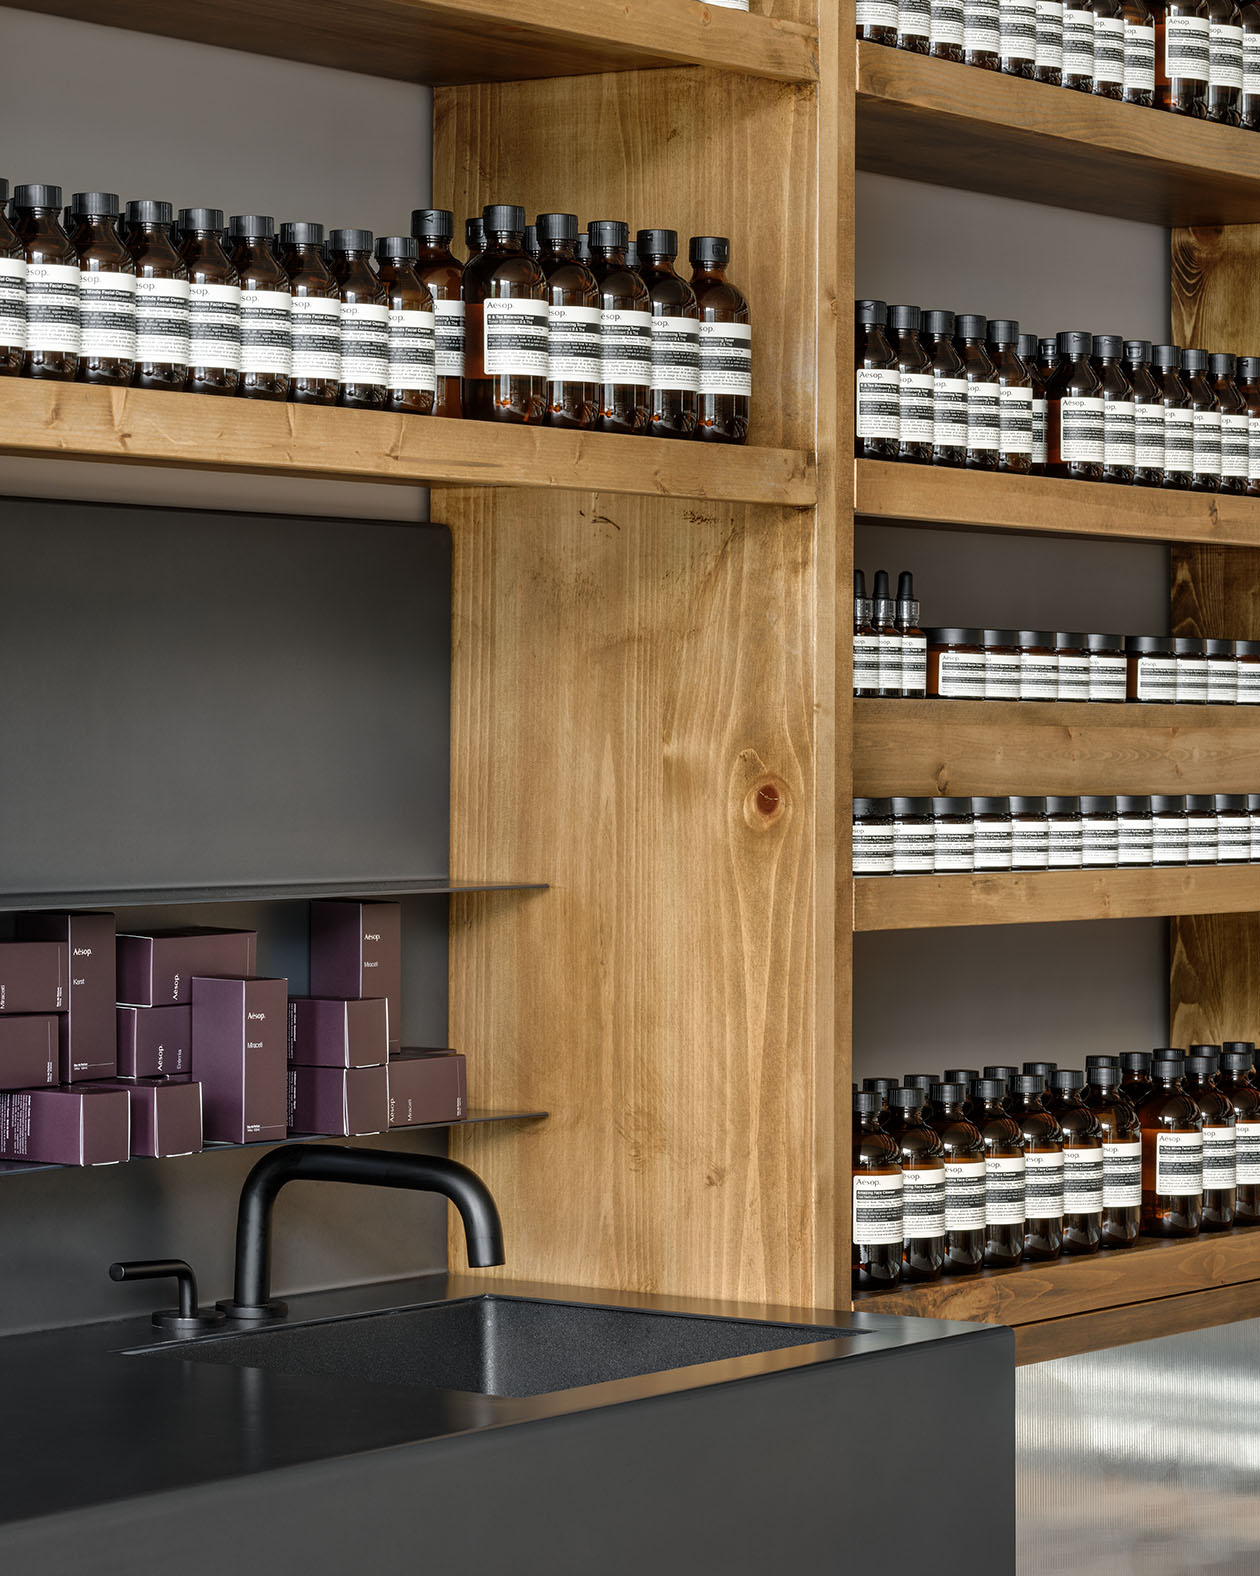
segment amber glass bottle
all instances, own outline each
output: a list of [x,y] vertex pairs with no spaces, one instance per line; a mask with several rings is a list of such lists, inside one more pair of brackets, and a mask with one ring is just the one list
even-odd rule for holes
[[388,317],[388,358],[384,409],[405,414],[432,415],[435,397],[435,320],[432,295],[417,273],[418,245],[412,236],[386,236],[377,238],[375,252],[378,276],[385,298]]
[[592,221],[588,227],[593,257],[591,269],[597,283],[601,316],[601,359],[600,430],[628,435],[639,435],[647,432],[652,360],[652,319],[650,294],[640,277],[626,262],[627,226],[619,221]]
[[912,1281],[931,1281],[941,1277],[945,1254],[945,1166],[943,1145],[938,1135],[922,1117],[927,1092],[919,1087],[896,1087],[889,1094],[890,1111],[883,1124],[899,1143],[903,1183],[903,1278]]
[[1155,103],[1156,57],[1156,19],[1154,6],[1146,0],[1122,0],[1121,9],[1124,34],[1124,102],[1152,108]]
[[700,370],[697,436],[701,441],[745,444],[751,418],[751,322],[748,304],[742,292],[725,277],[730,255],[729,239],[717,236],[696,236],[689,241],[689,258],[692,268],[690,283],[696,296],[700,317]]
[[80,271],[81,338],[78,380],[85,383],[127,387],[132,381],[136,351],[135,328],[135,266],[118,232],[119,200],[115,193],[75,193],[70,204],[70,238],[76,250]]
[[[576,256],[577,216],[564,213],[545,213],[538,216],[537,225],[541,251],[539,262],[545,276],[549,314],[549,353],[546,424],[574,429],[594,428],[599,418],[601,373],[599,290],[591,270]],[[693,322],[693,340],[699,338]],[[692,400],[692,426],[696,411]]]
[[9,187],[7,179],[0,179],[0,376],[18,376],[21,372],[26,340],[26,264],[21,244],[7,217]]
[[945,1070],[943,1077],[944,1083],[961,1084],[966,1092],[960,1104],[960,1108],[968,1120],[974,1120],[976,1108],[972,1098],[972,1086],[979,1077],[979,1070],[974,1068],[955,1068]]
[[1140,1103],[1137,1114],[1142,1128],[1143,1234],[1168,1237],[1187,1237],[1199,1234],[1202,1211],[1202,1113],[1192,1096],[1181,1087],[1184,1061],[1156,1058],[1151,1067],[1152,1087]]
[[463,371],[465,317],[462,290],[463,267],[450,251],[454,230],[453,214],[446,210],[416,210],[412,212],[411,231],[418,248],[416,273],[432,297],[435,322],[435,397],[432,415],[453,418],[461,417],[461,386]]
[[1103,481],[1125,485],[1133,484],[1135,457],[1135,415],[1132,386],[1120,360],[1124,342],[1119,336],[1102,335],[1094,337],[1092,364],[1098,376],[1104,402],[1103,427]]
[[1054,477],[1091,481],[1103,479],[1105,402],[1101,382],[1091,363],[1093,336],[1082,331],[1060,332],[1056,341],[1060,359],[1047,385],[1047,474]]
[[271,401],[287,401],[291,377],[292,353],[292,300],[288,277],[273,251],[274,219],[264,215],[234,215],[229,221],[232,244],[231,260],[237,272],[241,289],[241,371],[237,390],[241,397]]
[[1221,411],[1217,397],[1208,379],[1208,353],[1197,347],[1182,350],[1182,380],[1186,387],[1188,402],[1192,415],[1193,450],[1191,490],[1203,492],[1220,491],[1221,467]]
[[675,271],[678,246],[677,232],[665,229],[645,229],[638,232],[639,273],[649,293],[651,316],[651,376],[647,435],[677,439],[689,439],[695,437],[700,378],[699,309],[693,287]]
[[1189,490],[1193,473],[1194,442],[1193,416],[1187,391],[1180,374],[1181,349],[1174,345],[1155,345],[1152,351],[1152,374],[1160,389],[1164,413],[1164,463],[1163,488]]
[[1221,1069],[1216,1080],[1218,1088],[1231,1102],[1236,1117],[1236,1204],[1235,1223],[1240,1226],[1260,1224],[1260,1091],[1254,1084],[1255,1047],[1249,1042],[1226,1042],[1222,1048]]
[[1031,472],[1036,475],[1044,474],[1046,458],[1046,413],[1045,384],[1040,368],[1037,336],[1027,333],[1021,333],[1017,347],[1020,358],[1027,369],[1031,380],[1031,415],[1032,427]]
[[1093,15],[1094,54],[1093,65],[1093,91],[1095,95],[1119,101],[1124,98],[1125,68],[1125,30],[1122,0],[1090,0],[1089,7]]
[[[856,302],[855,351],[855,454],[857,458],[892,460],[898,457],[899,431],[899,378],[897,357],[887,338],[887,305],[882,300],[864,299]],[[954,351],[954,358],[958,363],[958,379],[962,381],[961,362]],[[965,436],[965,403],[961,430]]]
[[289,398],[293,403],[327,405],[337,404],[341,362],[341,305],[337,283],[323,256],[324,226],[312,223],[284,223],[280,229],[280,260],[289,280],[291,295],[292,368]]
[[[932,376],[933,426],[932,464],[947,467],[963,467],[966,456],[967,416],[967,385],[961,360],[953,343],[956,320],[953,312],[933,310],[921,313],[921,333]],[[859,320],[859,337],[863,331]]]
[[1133,481],[1138,486],[1158,487],[1162,484],[1164,463],[1164,416],[1162,391],[1150,369],[1152,350],[1150,341],[1124,341],[1124,368],[1133,392],[1135,429],[1134,433],[1135,447]]
[[[1260,496],[1260,357],[1239,357],[1238,363],[1237,387],[1243,400],[1248,423],[1248,475],[1247,496]],[[1260,29],[1256,33],[1257,55],[1260,55]],[[1257,61],[1257,72],[1260,77],[1260,61]],[[1256,2],[1260,11],[1260,0]]]
[[1236,1117],[1232,1101],[1216,1084],[1221,1047],[1193,1044],[1185,1063],[1186,1073],[1183,1086],[1199,1107],[1203,1115],[1202,1181],[1203,1185],[1201,1229],[1205,1231],[1227,1230],[1233,1226],[1237,1207],[1236,1144]]
[[1104,1248],[1128,1248],[1138,1239],[1141,1217],[1141,1129],[1132,1106],[1119,1090],[1120,1072],[1115,1066],[1096,1066],[1090,1070],[1090,1080],[1081,1097],[1098,1122],[1102,1140],[1102,1196],[1101,1243]]
[[985,347],[988,320],[980,315],[962,314],[957,317],[955,343],[963,365],[963,374],[967,383],[967,441],[965,465],[968,469],[997,470],[1000,444],[1000,392],[997,374]]
[[516,205],[489,205],[484,211],[485,249],[467,262],[463,278],[466,330],[462,400],[464,417],[515,424],[541,424],[545,416],[548,368],[548,310],[543,269],[523,250],[525,211]]
[[15,190],[12,205],[13,226],[26,267],[25,284],[26,333],[21,375],[42,380],[73,381],[77,372],[80,337],[80,274],[76,252],[61,226],[62,188],[49,185],[19,185]]
[[1161,107],[1171,112],[1197,118],[1206,118],[1210,63],[1210,29],[1207,0],[1165,0],[1157,12],[1156,35],[1157,94]]
[[193,207],[178,211],[179,249],[189,277],[189,359],[186,391],[221,396],[235,395],[239,384],[241,352],[241,294],[239,277],[222,246],[223,211]]
[[385,291],[372,266],[373,232],[355,228],[334,229],[329,236],[329,261],[340,299],[340,368],[338,403],[345,408],[378,409],[384,406],[388,371],[388,310]]
[[1150,1073],[1153,1058],[1150,1052],[1131,1052],[1121,1054],[1120,1063],[1122,1076],[1119,1092],[1136,1111],[1137,1107],[1153,1086]]
[[1240,111],[1243,83],[1243,57],[1244,39],[1242,18],[1236,0],[1206,0],[1205,8],[1209,25],[1209,75],[1206,112],[1208,120],[1234,127],[1242,125]]
[[945,1213],[946,1237],[944,1270],[946,1274],[973,1274],[984,1266],[986,1171],[984,1142],[976,1126],[963,1114],[962,1106],[967,1094],[966,1086],[958,1083],[934,1083],[926,1118],[942,1142],[945,1164]]
[[[485,250],[487,238],[483,217],[471,217],[465,221],[465,235],[466,265]],[[523,247],[523,226],[522,228],[522,249]]]
[[898,376],[898,413],[899,423],[897,456],[900,461],[912,463],[931,463],[933,436],[933,374],[928,355],[920,339],[921,313],[916,305],[893,305],[888,308],[888,338],[895,357]]
[[1082,1100],[1081,1093],[1087,1083],[1085,1073],[1069,1069],[1058,1069],[1052,1074],[1049,1107],[1063,1133],[1063,1252],[1072,1256],[1096,1253],[1101,1245],[1104,1177],[1103,1137],[1101,1127],[1095,1115]]
[[1260,130],[1260,0],[1247,0],[1239,9],[1243,32],[1243,83],[1240,101],[1240,120],[1244,128],[1253,131]]
[[854,1290],[888,1289],[900,1283],[903,1257],[903,1186],[899,1143],[878,1124],[881,1097],[877,1091],[856,1091],[853,1097],[852,1216],[852,1278]]
[[1249,439],[1247,406],[1236,383],[1237,357],[1228,353],[1211,353],[1209,357],[1209,381],[1217,400],[1221,426],[1221,461],[1219,491],[1244,496],[1248,486]]
[[1012,1080],[1009,1108],[1020,1127],[1025,1147],[1025,1171],[1026,1209],[1024,1255],[1028,1261],[1045,1261],[1059,1259],[1062,1249],[1063,1227],[1063,1135],[1056,1119],[1044,1106],[1042,1097],[1046,1084],[1046,1074],[1025,1072]]
[[1030,474],[1033,461],[1033,377],[1018,352],[1020,336],[1018,322],[1014,320],[990,320],[987,324],[987,353],[992,363],[998,386],[999,410],[999,438],[996,469],[1007,474]]
[[186,266],[176,249],[171,233],[174,215],[171,203],[156,201],[127,202],[125,238],[136,272],[135,322],[136,340],[135,387],[178,391],[184,388],[188,376],[190,291]]
[[990,1268],[1012,1267],[1021,1263],[1024,1246],[1025,1196],[1025,1168],[1023,1136],[1019,1125],[1005,1108],[1006,1083],[999,1079],[980,1078],[973,1085],[972,1118],[984,1142],[986,1162],[986,1192],[984,1264]]

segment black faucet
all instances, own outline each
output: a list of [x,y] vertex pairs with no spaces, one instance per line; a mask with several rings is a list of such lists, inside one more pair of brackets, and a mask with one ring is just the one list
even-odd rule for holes
[[253,1167],[243,1184],[237,1220],[234,1299],[218,1303],[229,1319],[259,1323],[285,1316],[286,1304],[270,1298],[271,1212],[278,1193],[286,1183],[297,1180],[332,1181],[436,1192],[448,1198],[457,1208],[464,1224],[469,1262],[472,1267],[487,1267],[504,1263],[502,1228],[496,1204],[484,1183],[471,1169],[443,1157],[297,1143],[270,1151]]

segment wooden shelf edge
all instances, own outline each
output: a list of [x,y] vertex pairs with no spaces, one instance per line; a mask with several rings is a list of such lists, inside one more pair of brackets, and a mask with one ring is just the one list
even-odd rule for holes
[[1022,1366],[1176,1334],[1180,1334],[1254,1318],[1260,1313],[1260,1283],[1247,1281],[1224,1287],[1206,1289],[1132,1305],[1029,1323],[1015,1328],[1016,1364]]
[[595,490],[627,494],[808,507],[817,501],[814,456],[804,451],[691,443],[417,417],[160,392],[0,379],[0,455],[287,475],[400,485],[458,485]]

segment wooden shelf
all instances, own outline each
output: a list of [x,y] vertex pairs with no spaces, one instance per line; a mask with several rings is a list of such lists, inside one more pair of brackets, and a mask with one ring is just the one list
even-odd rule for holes
[[84,0],[26,0],[26,10],[395,79],[442,85],[550,77],[687,64],[804,83],[818,79],[816,32],[802,24],[681,0],[572,0],[560,7],[543,0],[356,0],[349,5],[327,0],[219,0],[211,6],[191,0],[116,0],[105,10]]
[[418,485],[431,484],[583,489],[653,496],[809,506],[817,496],[813,456],[800,451],[692,443],[419,417],[180,394],[0,379],[0,454]]
[[1260,911],[1260,864],[1193,868],[1117,869],[1000,874],[861,877],[854,882],[854,928],[855,932],[1253,912]]
[[1108,794],[1255,792],[1260,784],[1260,707],[989,702],[931,699],[859,699],[854,702],[854,793],[863,796],[913,795]]
[[856,1293],[854,1306],[864,1311],[1004,1324],[1015,1328],[1018,1362],[1028,1363],[1253,1317],[1260,1306],[1260,1228],[1242,1228],[1178,1242],[1142,1238],[1131,1250],[1102,1252],[1087,1258],[1065,1257],[1054,1263],[952,1278],[886,1293]]
[[381,899],[420,896],[457,896],[469,894],[547,890],[547,883],[519,882],[460,881],[447,878],[397,878],[383,879],[248,883],[162,887],[115,887],[56,892],[0,892],[0,913],[47,910],[98,909],[216,903],[278,902],[342,897]]
[[857,461],[856,466],[856,514],[869,519],[970,529],[1033,532],[1038,534],[1164,542],[1191,542],[1238,546],[1260,546],[1260,500],[1225,495],[1176,492],[1037,477],[1019,477],[891,462]]
[[1260,137],[1250,133],[934,59],[864,42],[858,46],[856,165],[860,170],[1165,226],[1254,223],[1260,220]]

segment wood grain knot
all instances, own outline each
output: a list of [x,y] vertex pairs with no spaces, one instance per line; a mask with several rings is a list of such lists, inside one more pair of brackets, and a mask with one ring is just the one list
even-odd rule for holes
[[778,823],[787,813],[789,805],[787,786],[780,778],[766,776],[750,788],[745,800],[745,818],[748,825],[755,828],[768,828]]

